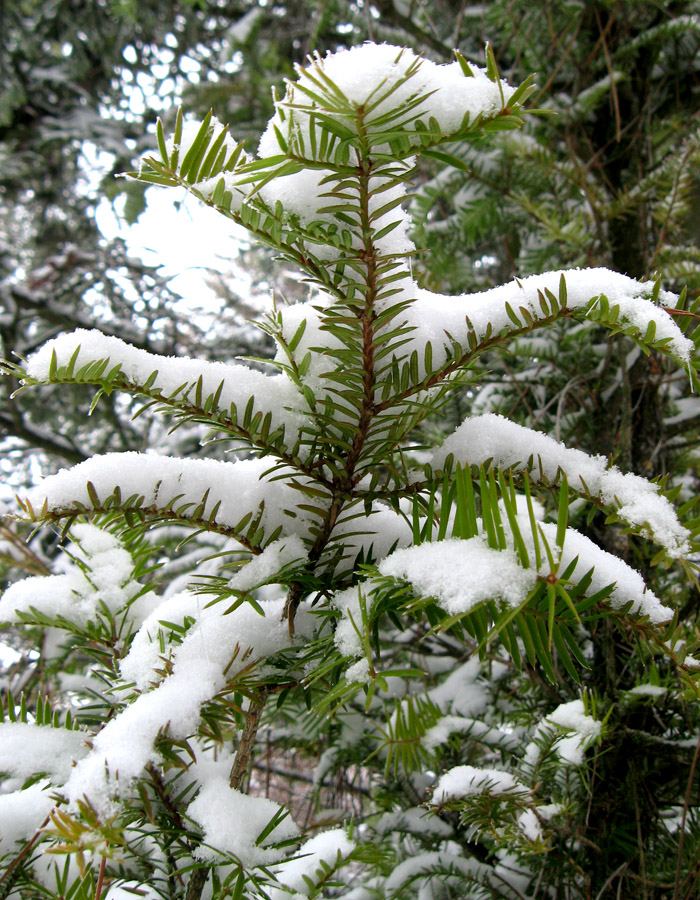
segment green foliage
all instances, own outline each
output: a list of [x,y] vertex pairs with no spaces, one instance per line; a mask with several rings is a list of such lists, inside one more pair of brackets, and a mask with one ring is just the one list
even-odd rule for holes
[[[609,355],[640,349],[665,373],[686,360],[683,334],[694,337],[694,309],[672,309],[659,283],[619,288],[611,271],[582,303],[578,273],[561,274],[529,295],[517,279],[489,307],[476,295],[460,323],[447,314],[465,298],[430,295],[413,279],[406,201],[440,266],[442,239],[430,235],[428,213],[440,194],[422,181],[423,165],[452,167],[443,184],[478,183],[472,199],[456,213],[461,233],[482,242],[514,207],[537,223],[548,260],[583,261],[586,217],[560,202],[581,188],[556,148],[512,138],[533,87],[528,79],[508,98],[489,47],[484,75],[457,53],[449,87],[477,84],[495,96],[447,127],[423,77],[429,63],[398,48],[389,63],[363,50],[380,71],[360,101],[348,71],[332,79],[322,58],[313,58],[280,100],[257,159],[210,115],[194,126],[179,113],[170,139],[159,121],[156,147],[133,177],[146,184],[185,188],[296,266],[314,293],[304,306],[276,305],[260,324],[278,348],[268,376],[249,366],[179,360],[87,334],[66,335],[4,371],[27,387],[45,384],[98,387],[91,410],[118,395],[136,398],[152,414],[201,430],[199,459],[185,460],[167,443],[168,457],[109,454],[52,477],[18,500],[24,519],[59,526],[74,543],[59,573],[13,585],[3,598],[4,621],[41,649],[19,704],[8,692],[4,725],[52,726],[85,734],[85,752],[66,778],[35,771],[12,797],[44,804],[31,830],[1,847],[5,896],[91,896],[131,888],[165,898],[255,898],[361,896],[528,896],[543,886],[555,897],[601,896],[622,872],[689,897],[699,843],[692,736],[698,730],[695,600],[699,522],[693,497],[607,466],[512,424],[508,447],[485,415],[486,450],[473,438],[441,457],[433,449],[476,393],[474,413],[493,411],[484,385],[494,376],[504,407],[514,393],[539,397],[522,419],[554,433],[549,388],[575,424],[591,414],[568,398],[559,376],[596,334],[585,375]],[[583,123],[625,79],[598,80],[568,108],[569,122]],[[493,160],[519,184],[493,212],[492,189],[482,178]],[[341,829],[327,830],[334,781],[344,780],[353,810]],[[645,185],[645,197],[686,179],[685,163]],[[651,214],[676,220],[684,207],[669,198]],[[294,782],[312,783],[308,816],[293,789]],[[619,192],[613,217],[625,215],[634,199]],[[538,369],[528,382],[520,376],[534,347]],[[450,276],[427,263],[426,280],[434,286]],[[206,458],[212,443],[229,451],[226,463]],[[603,477],[619,478],[620,496],[601,487]],[[672,398],[688,400],[676,373]],[[540,199],[529,195],[544,171]]]

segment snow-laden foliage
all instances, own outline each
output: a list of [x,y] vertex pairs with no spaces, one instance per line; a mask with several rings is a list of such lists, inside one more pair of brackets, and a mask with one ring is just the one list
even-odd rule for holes
[[[495,414],[469,416],[439,447],[427,440],[437,413],[485,370],[487,354],[548,326],[590,321],[676,363],[683,378],[695,346],[673,317],[680,298],[656,285],[601,268],[548,272],[478,293],[450,296],[429,291],[415,278],[407,199],[420,155],[452,161],[440,147],[518,128],[531,85],[511,86],[500,78],[490,51],[484,70],[461,57],[442,67],[396,46],[370,44],[310,61],[287,87],[253,157],[210,115],[200,124],[179,117],[172,137],[158,127],[158,154],[144,158],[135,179],[188,190],[298,267],[310,288],[307,302],[271,308],[261,327],[279,348],[265,373],[254,363],[215,363],[161,356],[85,329],[50,340],[11,372],[25,384],[96,384],[99,394],[128,393],[174,422],[202,425],[203,444],[224,444],[226,460],[167,456],[159,448],[98,456],[47,478],[18,499],[27,521],[60,525],[72,540],[60,571],[15,583],[0,601],[0,619],[46,641],[61,691],[46,691],[41,674],[0,723],[3,896],[125,897],[130,889],[161,898],[438,897],[525,897],[535,891],[548,856],[585,826],[592,768],[604,757],[611,700],[581,686],[593,634],[603,628],[633,636],[643,654],[663,656],[675,691],[697,692],[690,670],[697,667],[674,624],[677,574],[697,544],[661,486]],[[329,809],[315,823],[263,784],[287,750],[326,747],[311,778],[320,796],[327,776],[356,765],[364,803],[352,821],[335,822]],[[590,537],[580,508],[602,513],[610,534],[653,544],[653,565],[669,570],[663,598],[646,585],[649,577]],[[653,702],[654,692],[638,694],[627,702]]]

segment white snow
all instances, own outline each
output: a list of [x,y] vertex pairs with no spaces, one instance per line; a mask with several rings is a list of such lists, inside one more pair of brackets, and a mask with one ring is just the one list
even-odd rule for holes
[[[316,874],[321,862],[333,868],[339,859],[345,859],[352,851],[356,845],[341,828],[320,832],[303,844],[292,859],[275,868],[273,873],[279,883],[292,891],[296,891],[298,896],[308,897],[318,880]],[[268,891],[271,900],[289,900],[289,893],[278,888],[271,887]]]
[[450,769],[441,776],[435,789],[431,801],[432,805],[439,805],[473,795],[485,793],[496,795],[507,793],[518,794],[529,793],[528,789],[507,772],[488,768],[479,768],[468,765],[462,765]]
[[12,776],[25,779],[37,774],[46,774],[55,783],[61,784],[69,775],[73,762],[84,756],[89,751],[84,741],[91,736],[79,731],[41,726],[32,723],[0,721],[0,771]]
[[[403,885],[420,878],[428,879],[432,876],[435,880],[436,885],[440,888],[444,887],[449,876],[445,873],[451,872],[473,877],[478,876],[485,877],[490,870],[486,865],[479,863],[472,857],[466,858],[457,851],[456,846],[453,842],[451,849],[418,853],[397,865],[387,879],[384,885],[385,892],[398,891]],[[435,896],[432,891],[428,894],[422,891],[418,896],[427,898]],[[460,887],[463,883],[460,878],[456,883]]]
[[[472,65],[473,75],[466,78],[457,62],[441,66],[418,58],[409,49],[369,43],[348,50],[342,49],[323,58],[317,55],[305,68],[297,66],[297,83],[288,82],[285,96],[276,103],[276,112],[259,142],[259,159],[289,158],[314,160],[315,166],[304,165],[298,172],[278,177],[261,186],[259,194],[272,209],[279,201],[287,215],[297,216],[306,224],[318,219],[336,225],[350,236],[349,245],[359,250],[361,243],[356,229],[348,228],[343,216],[359,219],[359,187],[347,182],[347,168],[339,167],[334,148],[321,152],[324,128],[319,113],[335,119],[349,136],[347,165],[357,165],[359,142],[366,142],[375,153],[389,150],[381,130],[402,131],[414,147],[422,142],[415,121],[438,128],[437,141],[441,136],[459,133],[466,115],[493,117],[504,109],[514,89],[504,82],[492,82],[481,68]],[[374,164],[378,174],[370,178],[370,206],[375,233],[391,225],[396,226],[377,241],[377,247],[385,254],[403,254],[415,249],[408,235],[409,218],[399,207],[378,215],[382,206],[405,195],[405,185],[392,183],[398,171],[410,172],[415,161],[410,157],[386,166]],[[319,92],[318,79],[331,79],[344,96],[342,100],[331,90],[329,99],[311,99],[304,91]],[[331,258],[344,252],[319,243],[313,249],[319,256]],[[415,100],[417,104],[408,116],[395,116],[399,105]],[[328,195],[342,182],[341,199]],[[342,217],[336,217],[333,206],[342,208]]]
[[133,579],[134,562],[117,536],[86,523],[80,523],[73,526],[70,533],[73,540],[65,552],[77,562],[64,563],[62,574],[31,577],[12,584],[5,592],[0,600],[0,622],[20,623],[19,613],[29,613],[32,608],[50,618],[60,616],[78,626],[93,619],[106,608],[113,616],[128,606],[127,616],[134,625],[139,625],[147,613],[157,601],[153,592],[148,592],[133,600],[143,587]]
[[349,683],[354,682],[367,684],[371,681],[371,677],[369,665],[369,661],[365,658],[360,658],[345,670],[345,678]]
[[[353,117],[361,106],[364,110],[363,120],[370,139],[381,127],[379,119],[420,94],[423,98],[411,115],[420,118],[427,124],[429,117],[434,117],[443,133],[452,134],[459,131],[466,113],[473,119],[479,115],[493,116],[503,108],[514,91],[506,82],[492,82],[478,66],[472,65],[473,77],[465,77],[458,63],[437,65],[428,60],[420,59],[410,50],[386,44],[367,43],[347,50],[342,49],[323,58],[317,56],[307,68],[297,67],[298,87],[293,82],[287,82],[287,90],[259,143],[260,157],[274,156],[283,152],[274,128],[281,132],[288,143],[302,135],[306,147],[310,149],[309,131],[312,102],[303,92],[304,88],[318,92],[318,86],[313,82],[321,74],[335,83],[346,99],[338,119],[354,131]],[[403,125],[409,136],[418,134],[412,119]],[[388,127],[396,127],[403,124],[399,118]],[[329,105],[328,112],[336,112]]]
[[431,463],[435,469],[441,468],[450,455],[460,464],[478,465],[492,460],[494,465],[503,468],[529,469],[535,479],[542,477],[551,482],[558,480],[560,471],[564,473],[572,489],[590,494],[616,509],[619,516],[665,547],[669,555],[676,557],[688,551],[688,532],[679,522],[673,506],[659,491],[658,486],[637,475],[623,473],[615,466],[610,467],[605,456],[592,456],[578,449],[572,449],[544,434],[519,425],[499,415],[490,413],[467,418],[432,455]]
[[475,655],[466,662],[456,668],[438,685],[428,691],[428,698],[444,712],[449,711],[459,716],[473,716],[480,715],[485,709],[488,702],[488,693],[485,685],[477,681],[481,671],[481,664],[479,658]]
[[141,881],[124,881],[118,885],[112,884],[105,896],[104,900],[161,900],[160,895],[152,888],[146,885]]
[[[287,623],[281,617],[284,599],[260,602],[266,616],[260,616],[250,605],[244,604],[228,615],[224,615],[225,603],[203,608],[182,641],[172,648],[172,674],[163,678],[155,689],[143,693],[107,724],[93,739],[94,750],[77,764],[64,789],[72,803],[86,794],[97,808],[107,811],[113,807],[112,797],[127,791],[132,780],[140,775],[145,765],[157,759],[158,755],[153,745],[158,734],[165,729],[175,739],[187,738],[197,730],[202,705],[209,701],[245,666],[269,656],[290,645]],[[150,667],[159,644],[148,653],[148,642],[137,634],[134,640],[134,661],[130,660],[131,653],[122,663],[122,675],[140,684],[148,685],[160,678]],[[157,611],[142,627],[150,637]],[[298,615],[297,632],[303,634],[303,612]],[[168,618],[164,609],[161,618]]]
[[[128,654],[120,660],[120,673],[125,682],[134,684],[137,690],[142,691],[159,682],[162,677],[155,671],[163,666],[162,656],[170,657],[172,648],[167,647],[167,636],[172,629],[167,623],[182,628],[186,617],[197,619],[201,613],[203,604],[197,595],[187,591],[183,591],[162,600],[144,621],[132,640]],[[161,640],[166,648],[165,655],[161,646]]]
[[196,798],[188,805],[187,813],[203,830],[203,845],[195,852],[200,859],[212,861],[221,861],[221,854],[232,854],[246,869],[278,862],[287,852],[283,849],[275,849],[266,845],[294,838],[298,835],[298,829],[289,815],[282,819],[269,835],[258,845],[257,840],[272,818],[280,812],[281,807],[268,798],[251,796],[231,788],[226,777],[219,775],[208,780],[200,790]]
[[490,746],[515,750],[518,745],[518,735],[511,735],[498,728],[490,726],[480,720],[468,717],[452,715],[447,715],[439,719],[434,726],[427,730],[422,738],[421,743],[426,750],[432,751],[448,742],[450,735],[457,733],[463,734],[466,739],[479,742]]
[[431,543],[427,542],[417,546],[396,551],[378,565],[380,574],[409,581],[419,594],[437,599],[443,609],[450,615],[466,613],[480,603],[490,600],[498,600],[510,606],[518,606],[536,585],[537,573],[532,569],[525,569],[520,566],[515,552],[509,549],[495,550],[489,547],[484,539],[478,536],[467,540],[451,539]]
[[573,731],[585,738],[590,739],[597,738],[601,732],[601,724],[585,712],[585,708],[582,700],[578,699],[562,704],[547,716],[547,720],[569,731]]
[[[82,367],[105,360],[110,360],[104,372],[112,379],[118,370],[123,381],[135,392],[146,384],[153,374],[158,373],[148,388],[148,396],[159,395],[179,405],[195,405],[197,389],[200,384],[202,404],[221,388],[214,410],[226,418],[230,417],[232,405],[242,413],[252,398],[256,408],[272,414],[272,430],[283,425],[292,444],[304,419],[301,411],[305,406],[303,396],[285,374],[270,376],[244,365],[209,361],[183,357],[166,357],[138,349],[115,337],[105,335],[95,330],[80,329],[49,341],[27,359],[25,370],[29,378],[40,383],[49,383],[53,359],[58,367],[66,367],[75,355],[74,371],[78,372]],[[98,384],[100,379],[93,374],[87,380]]]
[[[547,317],[540,305],[540,296],[546,289],[558,297],[562,275],[566,283],[567,293],[566,308],[581,311],[595,298],[604,294],[612,304],[619,307],[622,319],[635,327],[644,335],[650,321],[656,324],[656,339],[669,338],[671,350],[681,362],[687,363],[693,350],[692,342],[684,336],[669,314],[649,300],[654,287],[653,282],[641,282],[602,267],[588,269],[558,270],[530,276],[482,292],[453,296],[441,295],[407,284],[404,294],[390,300],[391,304],[410,296],[415,298],[406,315],[407,324],[415,328],[412,339],[401,351],[407,354],[418,348],[419,361],[426,341],[433,343],[433,357],[437,365],[451,344],[446,333],[465,347],[471,329],[479,341],[484,339],[488,331],[496,335],[503,330],[513,331],[516,327],[508,314],[508,304],[516,313],[523,306],[536,321]],[[675,307],[678,297],[671,292],[661,291],[659,299],[664,306]]]
[[233,529],[248,511],[255,513],[263,503],[261,526],[268,533],[281,526],[285,533],[306,533],[306,518],[295,513],[300,494],[283,480],[264,477],[271,464],[269,459],[242,460],[233,463],[209,459],[184,459],[132,452],[107,454],[93,458],[47,478],[27,493],[25,499],[38,516],[45,509],[47,513],[66,514],[80,504],[88,509],[94,508],[87,486],[88,482],[92,483],[100,502],[105,502],[119,487],[123,503],[132,496],[143,497],[144,508],[181,510],[186,519],[207,495],[202,518],[207,519],[213,516],[214,523]]
[[250,9],[227,30],[226,36],[230,41],[241,44],[245,42],[259,20],[264,14],[263,8],[256,6]]
[[271,581],[284,567],[297,561],[306,559],[307,554],[303,543],[299,537],[293,536],[269,544],[260,555],[254,557],[235,574],[229,581],[229,587],[237,591],[246,592]]
[[[644,334],[649,323],[655,322],[656,338],[670,338],[670,351],[682,364],[687,364],[693,348],[667,312],[649,300],[654,286],[652,282],[641,282],[604,268],[548,272],[511,282],[483,292],[451,296],[434,293],[417,285],[405,267],[405,277],[390,286],[398,292],[376,303],[378,313],[398,303],[409,302],[408,308],[389,323],[386,329],[405,328],[404,343],[393,353],[399,362],[408,360],[413,352],[417,353],[418,378],[425,378],[424,354],[427,344],[431,344],[433,372],[448,362],[455,341],[467,354],[470,334],[480,343],[489,335],[508,334],[517,330],[508,313],[508,306],[516,310],[523,306],[535,322],[546,319],[547,315],[540,306],[539,295],[547,289],[557,296],[563,275],[567,286],[567,309],[582,311],[590,301],[603,294],[620,307],[622,317]],[[290,342],[301,321],[306,321],[306,330],[294,353],[298,362],[311,352],[311,363],[306,378],[319,394],[325,392],[321,375],[335,368],[335,361],[316,350],[324,347],[337,348],[340,343],[323,328],[324,317],[337,307],[338,299],[321,291],[309,301],[280,309],[285,339]],[[659,299],[664,306],[675,307],[678,297],[662,290]],[[406,253],[405,247],[396,250],[379,242],[378,250],[388,253]],[[380,400],[383,380],[390,378],[390,368],[378,381],[376,397]],[[388,215],[395,219],[401,210],[395,209]],[[279,362],[285,361],[280,353]]]
[[531,767],[539,761],[541,750],[535,741],[551,730],[568,732],[557,739],[553,745],[554,750],[565,765],[582,766],[586,749],[601,736],[602,724],[586,713],[583,701],[578,699],[560,705],[540,722],[536,728],[533,741],[525,748],[524,762]]
[[[525,600],[539,578],[551,575],[548,559],[543,551],[540,571],[536,567],[536,556],[529,520],[519,515],[522,536],[529,556],[530,568],[522,568],[514,549],[493,550],[482,535],[465,540],[452,538],[395,551],[378,564],[380,574],[409,581],[417,595],[434,598],[449,615],[463,614],[483,602],[494,599],[514,608]],[[620,609],[630,604],[630,613],[648,617],[654,625],[672,620],[673,610],[663,604],[646,585],[641,575],[619,558],[603,550],[588,538],[571,528],[566,528],[563,547],[560,552],[556,546],[557,526],[551,523],[539,523],[539,535],[545,539],[554,553],[557,572],[562,572],[576,560],[570,579],[574,584],[592,569],[588,595],[613,586],[607,601],[613,609]],[[345,614],[336,628],[335,643],[344,655],[362,655],[363,648],[350,619],[359,627],[361,619],[356,587],[338,595],[332,603]],[[431,694],[442,708],[446,705],[437,688]],[[373,592],[369,589],[366,601],[371,605]],[[512,536],[506,528],[507,537],[512,541]],[[461,711],[453,705],[453,712]]]
[[453,829],[451,825],[420,807],[408,807],[410,808],[388,813],[384,813],[374,825],[375,832],[383,836],[387,835],[394,831],[422,836],[427,834],[442,838],[450,837],[453,833]]
[[545,805],[538,806],[533,809],[525,810],[518,815],[516,822],[518,828],[528,840],[535,842],[544,838],[544,833],[541,820],[548,821],[561,812],[563,807],[559,804],[554,803]]
[[334,635],[334,641],[340,653],[344,656],[361,656],[365,653],[361,638],[362,630],[362,617],[360,601],[361,596],[367,605],[367,612],[371,611],[372,597],[370,592],[362,593],[361,586],[355,586],[336,593],[331,600],[332,607],[340,611],[342,616],[337,623]]
[[51,791],[47,781],[41,781],[25,789],[0,795],[0,856],[16,851],[15,842],[31,839],[42,825],[55,805],[51,797]]
[[668,689],[665,687],[648,683],[645,683],[637,685],[628,691],[629,694],[639,696],[658,697],[663,696],[667,693]]
[[516,822],[518,828],[524,835],[527,839],[533,842],[543,839],[543,832],[541,824],[534,810],[525,810],[518,815]]
[[[574,582],[593,568],[592,578],[588,593],[592,594],[609,586],[615,585],[607,601],[613,609],[619,609],[629,604],[631,613],[641,616],[648,616],[652,624],[661,624],[670,621],[673,617],[673,609],[662,604],[658,597],[647,587],[641,575],[621,559],[600,548],[591,540],[574,529],[566,528],[564,545],[559,558],[559,570],[563,572],[574,559],[579,560],[570,577]],[[544,523],[539,526],[551,548],[555,548],[557,527],[553,523]],[[526,530],[523,526],[523,537],[527,536]]]

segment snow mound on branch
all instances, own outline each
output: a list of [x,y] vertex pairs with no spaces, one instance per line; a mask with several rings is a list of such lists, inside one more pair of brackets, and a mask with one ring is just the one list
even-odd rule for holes
[[483,69],[471,64],[472,77],[465,76],[458,62],[442,65],[417,57],[411,50],[387,44],[366,43],[348,50],[343,49],[322,58],[318,55],[305,67],[297,66],[298,85],[288,81],[286,96],[277,104],[287,112],[283,118],[279,111],[271,120],[260,141],[259,152],[260,157],[275,156],[283,151],[276,132],[290,138],[294,129],[308,132],[311,100],[304,90],[318,93],[320,79],[325,86],[329,78],[343,95],[342,107],[363,108],[364,121],[369,134],[387,127],[387,119],[396,109],[418,97],[422,98],[411,112],[409,121],[405,126],[407,133],[418,133],[413,123],[420,118],[426,123],[433,116],[444,135],[458,132],[467,113],[473,119],[480,115],[494,115],[504,108],[515,90],[504,81],[491,81]]
[[[630,604],[630,613],[640,616],[648,616],[652,624],[666,623],[673,618],[673,609],[662,604],[658,597],[647,587],[641,574],[619,558],[597,546],[593,541],[572,528],[567,528],[559,560],[559,568],[563,571],[576,559],[576,565],[570,577],[575,581],[581,578],[592,569],[592,578],[588,593],[593,594],[612,585],[613,589],[607,601],[613,609],[621,609]],[[551,548],[556,544],[557,528],[555,524],[543,523],[540,527]]]
[[[282,619],[284,599],[261,601],[264,617],[246,603],[228,615],[224,615],[225,603],[196,610],[196,597],[190,609],[195,621],[179,644],[173,648],[171,659],[172,673],[164,678],[151,668],[161,655],[157,634],[152,632],[157,618],[168,619],[168,600],[145,623],[134,639],[132,651],[122,663],[122,674],[143,685],[159,681],[158,686],[141,694],[103,728],[93,739],[93,751],[78,763],[65,786],[66,795],[72,803],[86,795],[95,807],[104,812],[114,809],[113,798],[127,792],[132,781],[141,774],[145,766],[159,758],[154,743],[164,729],[175,740],[187,738],[197,730],[201,708],[229,683],[243,667],[264,659],[291,645],[286,621]],[[301,609],[297,616],[297,635],[304,632],[304,615]],[[187,614],[184,600],[175,616]],[[155,645],[147,651],[152,639]]]
[[[388,329],[405,328],[404,342],[395,352],[397,362],[406,361],[416,352],[419,378],[426,377],[425,350],[430,343],[433,371],[443,365],[454,352],[454,342],[466,352],[471,338],[481,342],[488,336],[519,330],[509,314],[509,307],[517,313],[523,307],[534,322],[547,320],[549,316],[540,305],[540,295],[547,291],[558,297],[563,276],[567,287],[566,308],[582,312],[594,298],[605,295],[613,306],[619,306],[621,320],[635,327],[642,337],[651,322],[655,328],[655,339],[668,338],[670,352],[680,362],[687,363],[693,350],[693,343],[685,337],[666,310],[649,300],[655,287],[653,282],[641,282],[602,267],[588,269],[552,271],[513,281],[486,291],[459,295],[438,294],[419,287],[406,270],[406,277],[392,285],[398,292],[376,304],[379,312],[400,303],[408,303],[408,307],[387,325]],[[329,294],[321,293],[311,301],[291,306],[281,311],[285,339],[290,342],[302,320],[307,321],[306,330],[296,350],[297,359],[312,351],[310,374],[319,375],[333,368],[332,360],[312,350],[321,347],[338,348],[339,342],[323,328],[324,314],[332,311],[338,300]],[[676,306],[678,299],[672,292],[660,291],[659,299],[668,309]]]
[[7,853],[14,853],[17,849],[15,845],[17,841],[26,841],[33,837],[55,805],[47,782],[43,781],[33,785],[26,789],[0,795],[0,857]]
[[49,341],[27,359],[25,370],[29,378],[40,383],[51,383],[52,366],[67,367],[72,359],[74,372],[92,363],[110,360],[103,373],[112,375],[117,367],[125,380],[135,389],[149,383],[148,395],[160,394],[164,398],[174,398],[180,403],[195,404],[198,384],[203,401],[219,392],[217,402],[212,412],[230,414],[231,404],[243,411],[251,398],[255,398],[256,406],[272,413],[272,429],[283,425],[293,443],[304,420],[301,411],[304,405],[303,397],[289,378],[282,374],[269,376],[244,365],[209,361],[183,357],[166,357],[136,348],[115,337],[105,335],[98,331],[80,329]]
[[[655,340],[669,339],[672,352],[683,362],[687,363],[694,348],[692,341],[685,337],[668,313],[650,300],[655,286],[652,281],[642,282],[603,267],[585,269],[557,270],[518,279],[485,291],[454,296],[436,294],[424,289],[414,289],[416,299],[408,311],[408,323],[416,328],[420,343],[430,340],[449,347],[445,332],[460,343],[464,343],[470,325],[478,340],[484,339],[488,329],[497,334],[503,329],[514,330],[514,324],[508,312],[508,305],[516,314],[523,306],[535,320],[546,319],[547,315],[540,304],[540,295],[547,291],[559,298],[562,276],[566,285],[566,309],[582,310],[595,298],[605,294],[611,307],[617,306],[624,321],[635,326],[643,336],[652,321],[655,326]],[[658,299],[664,306],[675,308],[679,298],[671,292],[661,291]],[[406,353],[415,348],[409,342]]]
[[[156,600],[152,591],[133,600],[143,587],[133,579],[133,560],[117,536],[89,524],[76,524],[70,529],[74,542],[66,551],[78,562],[67,564],[65,573],[46,576],[35,576],[16,582],[7,589],[0,600],[0,622],[19,623],[21,613],[29,614],[32,609],[50,618],[61,617],[79,626],[96,617],[105,607],[113,616],[129,604],[128,617],[132,624],[139,625]],[[88,576],[80,564],[87,568]]]
[[[621,518],[640,528],[642,534],[655,540],[665,548],[670,556],[677,557],[687,553],[689,533],[679,522],[673,504],[659,492],[658,486],[635,474],[623,473],[615,466],[609,466],[607,458],[600,455],[592,456],[578,449],[572,449],[544,434],[519,425],[497,414],[487,414],[467,418],[432,455],[431,464],[436,469],[441,468],[449,456],[463,465],[479,465],[491,460],[496,467],[530,471],[535,479],[543,477],[548,481],[555,483],[563,472],[573,490],[599,497],[602,502],[616,509]],[[532,466],[527,465],[532,457]]]
[[[308,897],[318,880],[316,875],[321,863],[333,868],[339,859],[343,859],[351,853],[356,845],[341,828],[318,833],[299,848],[295,858],[276,868],[273,873],[279,883],[287,888],[297,892],[296,897]],[[268,893],[271,900],[289,900],[290,896],[289,891],[270,886]]]
[[514,550],[492,550],[481,536],[466,540],[449,539],[396,551],[378,565],[381,574],[410,581],[416,591],[422,595],[435,597],[448,615],[459,615],[467,612],[479,604],[488,600],[497,600],[514,607],[523,602],[537,582],[536,570],[521,568]]
[[227,779],[223,774],[209,779],[200,790],[195,800],[188,805],[188,814],[203,830],[204,844],[195,852],[202,860],[221,861],[221,853],[234,855],[246,869],[278,862],[285,854],[286,850],[271,848],[265,845],[295,838],[299,832],[290,815],[282,819],[260,845],[256,843],[260,835],[272,819],[282,811],[282,807],[267,798],[247,795],[230,787]]
[[89,751],[84,742],[89,736],[83,732],[47,726],[40,726],[27,722],[0,722],[0,771],[22,779],[44,772],[56,783],[62,783],[68,776],[74,761],[85,755]]
[[[403,861],[396,866],[384,884],[384,892],[394,892],[420,878],[426,880],[430,894],[421,892],[420,896],[435,896],[437,892],[441,892],[446,884],[454,884],[457,890],[464,884],[458,876],[485,881],[492,869],[488,866],[478,862],[472,857],[466,858],[456,850],[456,846],[453,842],[446,850],[421,852]],[[452,881],[454,874],[458,877]]]
[[586,713],[582,699],[578,699],[560,705],[537,726],[532,741],[526,748],[524,758],[526,765],[532,766],[536,765],[541,755],[541,749],[538,742],[545,738],[548,732],[558,729],[569,733],[558,738],[553,745],[554,750],[565,765],[583,765],[585,750],[599,738],[602,731],[602,724]]
[[200,516],[232,530],[247,512],[254,513],[264,503],[260,527],[271,532],[280,527],[286,532],[306,534],[306,517],[294,515],[300,494],[282,480],[265,477],[271,466],[268,459],[243,460],[231,463],[208,459],[184,459],[132,452],[107,454],[93,458],[47,478],[26,494],[26,500],[38,516],[44,510],[48,513],[64,514],[79,504],[89,509],[95,508],[87,484],[91,483],[100,502],[107,501],[118,487],[123,501],[133,496],[143,497],[143,507],[157,510],[182,509],[182,517],[186,518],[207,498]]
[[[524,601],[540,577],[553,575],[548,560],[543,557],[540,569],[536,569],[536,554],[528,518],[519,516],[523,541],[528,554],[529,568],[522,567],[514,550],[510,548],[496,550],[488,546],[482,536],[465,539],[453,538],[399,550],[384,559],[378,567],[381,574],[410,582],[417,594],[434,598],[450,616],[468,612],[480,603],[493,599],[514,608]],[[571,528],[566,529],[563,548],[557,548],[557,525],[541,522],[539,529],[556,557],[557,571],[563,571],[575,562],[570,578],[579,581],[592,569],[589,595],[613,587],[607,602],[615,609],[628,608],[632,614],[648,617],[653,624],[667,623],[674,615],[646,585],[641,575],[622,560],[597,546],[593,541]],[[362,653],[361,644],[353,629],[348,609],[356,622],[360,621],[356,587],[335,597],[334,605],[345,614],[336,630],[336,643],[345,655]]]
[[477,741],[488,746],[515,751],[519,745],[518,736],[507,733],[497,727],[489,726],[480,720],[468,717],[448,715],[439,719],[434,726],[427,730],[421,740],[421,744],[426,750],[431,751],[446,744],[452,734],[460,733],[472,740]]
[[486,793],[494,795],[507,793],[518,794],[529,793],[528,788],[520,783],[511,774],[499,770],[462,765],[452,768],[441,776],[435,789],[431,801],[434,806],[469,796]]
[[475,656],[456,668],[438,685],[427,692],[430,700],[444,712],[449,711],[459,716],[465,716],[469,717],[482,714],[485,710],[489,699],[489,695],[485,685],[477,680],[481,673],[481,662],[477,656]]
[[229,582],[229,588],[243,592],[249,591],[261,585],[269,582],[286,566],[306,558],[307,554],[303,543],[298,536],[294,535],[289,538],[276,541],[266,547],[262,553],[252,559],[232,576]]
[[[333,206],[339,202],[333,195],[339,178],[333,143],[328,147],[323,129],[324,117],[333,118],[348,136],[369,142],[376,151],[390,151],[382,132],[402,132],[416,148],[422,143],[417,121],[446,135],[459,133],[467,115],[472,121],[482,115],[492,117],[504,110],[514,90],[505,81],[492,81],[479,66],[471,66],[472,76],[466,76],[457,62],[443,66],[418,57],[409,49],[383,44],[368,44],[312,58],[306,67],[297,66],[297,83],[288,81],[284,98],[276,103],[276,111],[261,138],[258,149],[259,159],[271,159],[285,154],[290,160],[311,159],[317,164],[277,178],[261,186],[260,195],[271,208],[280,201],[285,211],[309,222],[321,219],[343,225],[343,219],[334,217]],[[408,173],[415,161],[411,158],[396,160],[378,176],[369,179],[370,207],[375,232],[387,231],[376,243],[383,253],[406,254],[415,248],[408,235],[409,219],[403,209],[391,207],[378,216],[380,209],[405,197],[406,185],[394,179],[399,169]],[[416,105],[403,116],[395,112],[405,103]],[[350,146],[348,164],[357,163],[357,150]],[[330,249],[319,244],[314,247],[317,254],[327,256]],[[357,251],[361,246],[356,235],[351,244]],[[319,168],[318,163],[326,163],[329,168]]]

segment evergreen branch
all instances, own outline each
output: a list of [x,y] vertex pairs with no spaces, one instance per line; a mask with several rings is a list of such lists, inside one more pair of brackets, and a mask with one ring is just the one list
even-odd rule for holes
[[[98,502],[88,507],[77,503],[72,507],[59,507],[39,512],[29,509],[25,509],[26,520],[30,522],[64,523],[64,530],[68,530],[76,519],[82,516],[105,515],[108,522],[116,515],[122,516],[130,527],[146,530],[159,523],[181,524],[229,537],[237,541],[247,550],[254,554],[262,553],[262,542],[253,542],[249,539],[251,528],[244,532],[212,520],[205,516],[188,516],[171,509],[148,505],[121,507],[115,502],[111,503],[107,497],[105,503]],[[252,529],[253,533],[258,529]]]
[[[354,311],[361,329],[362,398],[354,437],[348,453],[343,462],[343,472],[334,476],[330,489],[331,501],[327,513],[320,524],[318,535],[309,552],[309,563],[312,568],[320,558],[330,538],[347,496],[351,497],[359,479],[355,472],[373,419],[377,410],[374,398],[375,384],[374,347],[377,287],[377,252],[370,216],[371,179],[373,175],[373,165],[369,155],[371,145],[363,133],[361,144],[359,187],[359,200],[364,258],[366,266],[364,304]],[[287,619],[290,635],[294,636],[294,617],[303,593],[301,585],[295,583],[289,590],[284,613]],[[364,127],[363,115],[358,113],[358,130]]]

